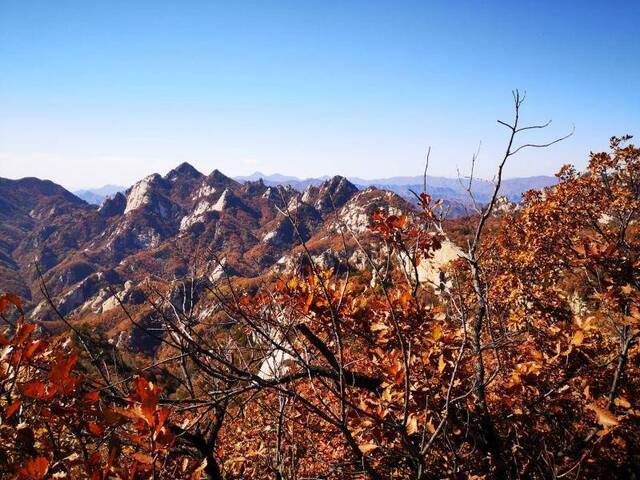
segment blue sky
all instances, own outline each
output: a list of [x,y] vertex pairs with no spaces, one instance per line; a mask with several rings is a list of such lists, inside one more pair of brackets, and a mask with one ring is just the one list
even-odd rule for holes
[[491,178],[507,133],[495,120],[511,118],[511,89],[527,90],[523,120],[536,123],[554,119],[551,127],[528,138],[535,141],[562,135],[575,126],[575,136],[547,151],[531,151],[512,161],[506,172],[509,177],[554,173],[564,162],[584,165],[590,150],[604,149],[611,134],[640,134],[640,2],[532,2],[439,2],[325,1],[321,2],[69,1],[0,0],[0,176],[49,178],[71,188],[100,186],[107,183],[128,184],[153,171],[163,173],[184,160],[206,173],[216,168],[231,175],[279,172],[303,177],[337,173],[368,178],[421,173],[426,146],[432,145],[431,174],[450,176],[467,171],[472,154],[482,140],[477,174]]

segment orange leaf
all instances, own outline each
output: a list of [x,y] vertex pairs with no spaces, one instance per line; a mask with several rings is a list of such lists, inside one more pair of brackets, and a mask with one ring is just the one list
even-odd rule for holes
[[143,464],[145,464],[149,465],[153,463],[153,459],[151,456],[138,452],[133,455],[133,458],[139,462]]
[[619,424],[619,422],[614,414],[607,409],[598,406],[593,404],[588,407],[596,413],[597,420],[599,424],[605,428],[615,426]]
[[443,372],[446,366],[446,362],[444,361],[444,357],[442,353],[439,358],[438,369],[439,372]]
[[631,406],[630,402],[623,397],[619,397],[615,398],[614,403],[615,405],[626,409],[630,409],[632,407]]
[[433,330],[432,335],[434,341],[438,341],[442,336],[442,328],[438,325],[436,325]]
[[578,346],[582,344],[584,339],[584,335],[582,331],[578,330],[579,331],[576,331],[572,339],[572,344]]

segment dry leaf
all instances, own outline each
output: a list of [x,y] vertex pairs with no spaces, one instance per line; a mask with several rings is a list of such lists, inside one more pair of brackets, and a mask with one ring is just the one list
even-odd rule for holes
[[606,428],[618,425],[619,422],[614,414],[607,409],[598,406],[593,404],[588,407],[595,412],[597,417],[597,422],[601,425]]
[[581,330],[577,330],[573,336],[572,340],[572,344],[577,346],[582,344],[584,339],[584,334]]
[[443,354],[441,354],[439,358],[438,370],[439,372],[443,372],[446,366],[446,364],[444,360]]
[[359,448],[362,453],[366,455],[367,454],[376,449],[380,447],[377,444],[373,443],[365,443],[367,444],[360,445]]
[[614,401],[615,405],[626,409],[630,409],[632,407],[631,406],[630,402],[623,397],[617,397]]

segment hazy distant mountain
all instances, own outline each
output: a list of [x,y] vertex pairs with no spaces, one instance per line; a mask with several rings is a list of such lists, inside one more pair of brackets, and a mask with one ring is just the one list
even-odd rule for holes
[[[394,192],[406,199],[414,200],[411,190],[418,192],[422,191],[423,185],[423,176],[397,176],[388,178],[366,179],[355,177],[347,177],[351,182],[360,188],[372,186]],[[465,205],[469,203],[466,180],[455,178],[427,176],[427,190],[433,197]],[[519,202],[523,193],[531,189],[539,189],[553,185],[558,182],[554,176],[534,176],[530,177],[512,178],[503,180],[500,193],[505,196],[511,201]],[[253,181],[261,179],[268,185],[288,185],[299,190],[303,190],[311,185],[316,186],[327,180],[328,177],[301,179],[296,177],[277,174],[267,175],[256,172],[248,176],[234,177],[239,181]],[[490,181],[482,179],[474,179],[472,190],[477,201],[481,203],[488,200],[495,185]]]
[[115,185],[106,185],[100,188],[92,189],[85,189],[74,191],[73,193],[80,198],[91,204],[98,205],[102,204],[106,197],[111,196],[119,192],[124,192],[127,188],[127,187]]
[[241,182],[248,181],[254,181],[262,179],[265,185],[272,186],[282,185],[285,186],[290,186],[295,189],[301,191],[310,186],[318,186],[330,178],[329,176],[325,176],[314,178],[301,179],[297,177],[278,174],[266,175],[260,172],[256,172],[247,176],[240,176],[234,177],[236,180]]

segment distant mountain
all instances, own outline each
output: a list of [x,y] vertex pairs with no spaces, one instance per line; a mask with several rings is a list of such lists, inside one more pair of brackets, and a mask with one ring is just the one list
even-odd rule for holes
[[266,175],[260,172],[256,172],[246,176],[239,176],[233,177],[238,181],[242,182],[247,181],[256,181],[260,179],[268,186],[276,186],[278,185],[289,186],[297,190],[301,191],[305,189],[309,186],[318,186],[331,177],[325,176],[314,178],[301,179],[297,177],[278,174]]
[[[391,191],[410,201],[414,201],[414,196],[410,191],[421,192],[423,188],[423,176],[397,176],[388,178],[366,179],[355,177],[348,177],[349,181],[360,188],[365,188],[370,186]],[[466,179],[451,178],[445,177],[427,176],[427,191],[434,197],[465,207],[471,204],[467,190]],[[539,189],[554,185],[557,181],[556,177],[548,176],[534,176],[527,177],[504,179],[499,193],[513,202],[519,202],[523,193],[531,189]],[[299,190],[303,190],[311,185],[318,186],[329,177],[303,179],[278,174],[266,175],[258,171],[251,175],[243,177],[234,177],[240,181],[255,181],[261,178],[267,185],[288,185]],[[488,201],[493,191],[494,186],[493,182],[482,179],[474,179],[472,190],[477,202],[482,203]]]
[[87,189],[77,190],[73,192],[74,194],[88,203],[95,205],[100,205],[107,198],[105,197],[111,196],[119,192],[123,192],[128,188],[123,186],[113,185],[106,185],[99,188],[91,189]]

